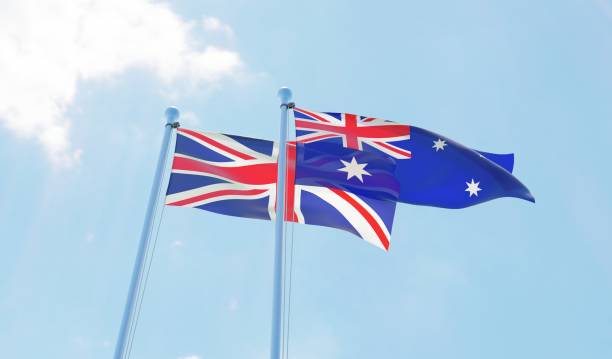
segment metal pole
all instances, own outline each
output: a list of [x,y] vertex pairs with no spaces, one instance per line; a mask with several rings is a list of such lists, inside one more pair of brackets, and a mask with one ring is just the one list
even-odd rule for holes
[[179,124],[174,122],[179,118],[179,110],[173,107],[170,107],[165,110],[166,124],[153,183],[150,192],[149,199],[136,258],[131,279],[127,298],[124,310],[119,333],[115,349],[114,359],[125,359],[128,333],[134,318],[134,311],[136,304],[136,297],[143,270],[146,250],[149,244],[151,231],[150,230],[152,223],[155,209],[159,201],[158,194],[160,189],[164,166],[172,131]]
[[271,342],[270,359],[281,359],[281,325],[282,287],[284,236],[283,230],[284,220],[285,188],[286,165],[287,120],[289,103],[291,102],[292,92],[288,87],[283,87],[278,90],[278,95],[281,101],[281,118],[279,142],[279,150],[277,180],[275,232],[274,259],[273,293],[272,310]]

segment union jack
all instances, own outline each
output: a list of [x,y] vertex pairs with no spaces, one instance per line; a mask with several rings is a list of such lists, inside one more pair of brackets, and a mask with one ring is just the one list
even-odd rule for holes
[[356,114],[316,112],[300,108],[294,108],[296,135],[296,142],[308,143],[341,139],[343,147],[361,150],[370,150],[363,147],[366,145],[397,159],[410,159],[413,154],[406,148],[407,142],[410,138],[410,126],[402,125],[380,118],[360,116]]
[[[193,207],[231,216],[275,220],[278,145],[271,141],[178,128],[175,150],[165,205]],[[296,159],[296,144],[288,144],[287,183],[285,190],[286,202],[285,220],[300,223],[319,225],[342,229],[353,233],[376,246],[388,250],[395,206],[395,202],[376,199],[358,195],[338,188],[296,184],[296,166],[301,166]]]

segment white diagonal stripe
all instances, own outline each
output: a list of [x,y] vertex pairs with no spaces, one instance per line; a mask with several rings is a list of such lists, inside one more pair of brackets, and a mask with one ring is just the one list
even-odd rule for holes
[[[268,156],[253,150],[230,137],[224,134],[201,131],[194,131],[213,140],[244,154],[260,160],[266,160],[271,161],[275,160],[275,156]],[[178,134],[186,137],[224,156],[237,161],[243,161],[243,159],[218,147],[212,145],[184,132],[178,132]]]
[[[273,185],[246,185],[238,183],[219,183],[196,188],[188,190],[167,195],[166,197],[165,204],[168,204],[211,193],[224,190],[242,190],[265,189],[269,190],[272,189]],[[270,195],[264,191],[261,197]],[[190,204],[188,206],[196,206],[198,205]]]
[[[378,236],[366,219],[349,203],[328,188],[324,187],[308,186],[301,186],[302,190],[313,194],[330,204],[344,216],[364,240],[375,246],[386,250]],[[349,193],[349,195],[360,203],[370,213],[381,226],[388,240],[391,239],[385,225],[377,214],[364,202]]]
[[264,164],[276,163],[275,158],[274,160],[266,158],[260,159],[262,158],[250,159],[238,159],[234,161],[228,161],[222,162],[210,161],[204,160],[199,158],[178,153],[175,153],[174,157],[176,157],[188,159],[203,163],[220,167],[242,167],[251,165]]

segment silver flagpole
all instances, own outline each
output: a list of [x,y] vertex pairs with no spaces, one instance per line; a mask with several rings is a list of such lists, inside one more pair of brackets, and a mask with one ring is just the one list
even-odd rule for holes
[[284,234],[283,230],[284,220],[286,161],[286,149],[288,108],[292,97],[292,92],[288,87],[283,87],[278,90],[278,95],[281,101],[281,122],[280,127],[278,165],[277,182],[275,226],[274,266],[273,294],[270,359],[281,359],[281,327],[282,285],[283,264],[284,242]]
[[142,276],[146,251],[151,237],[151,229],[154,213],[159,200],[158,195],[160,189],[164,168],[165,159],[167,154],[172,132],[174,128],[178,127],[178,122],[174,122],[179,118],[179,110],[173,107],[168,107],[165,112],[166,121],[163,138],[159,155],[153,183],[151,189],[140,240],[130,284],[114,354],[114,359],[124,359],[126,354],[127,339],[134,317],[134,311],[136,304],[136,296]]

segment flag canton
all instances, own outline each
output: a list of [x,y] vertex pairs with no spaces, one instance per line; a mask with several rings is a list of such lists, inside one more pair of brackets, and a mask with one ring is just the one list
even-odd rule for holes
[[367,151],[374,149],[382,152],[396,159],[409,159],[412,155],[407,146],[407,142],[410,138],[410,126],[397,124],[397,123],[379,118],[361,116],[347,113],[315,112],[299,108],[294,108],[294,112],[296,132],[296,141],[303,143],[310,143],[324,141],[330,143],[336,143],[348,148]]
[[[242,137],[212,133],[206,133],[180,128],[177,133],[174,157],[172,165],[172,172],[166,196],[166,204],[173,206],[186,206],[209,210],[217,213],[249,218],[272,219],[274,211],[276,188],[277,149],[273,142]],[[244,201],[249,201],[249,205],[244,207]]]

